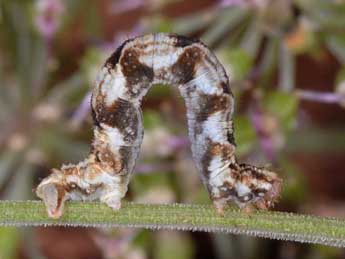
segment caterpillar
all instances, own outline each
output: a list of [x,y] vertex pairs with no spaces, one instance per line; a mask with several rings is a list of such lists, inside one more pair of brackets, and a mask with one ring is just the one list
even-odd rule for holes
[[229,79],[223,67],[215,56],[201,41],[173,34],[157,33],[138,37],[127,40],[108,58],[98,74],[91,98],[92,115],[94,123],[94,137],[88,157],[75,165],[64,165],[59,169],[53,169],[50,175],[43,179],[36,189],[36,195],[44,201],[49,217],[58,218],[63,214],[63,207],[66,200],[99,200],[115,210],[121,209],[121,200],[126,194],[130,177],[136,163],[143,137],[143,128],[141,107],[141,101],[152,85],[163,84],[177,86],[186,104],[188,129],[193,159],[218,213],[222,213],[225,205],[231,200],[241,207],[253,206],[262,209],[270,207],[276,200],[279,195],[282,181],[275,172],[262,167],[238,163],[235,154],[234,128],[232,117],[234,110],[234,98],[230,88]]

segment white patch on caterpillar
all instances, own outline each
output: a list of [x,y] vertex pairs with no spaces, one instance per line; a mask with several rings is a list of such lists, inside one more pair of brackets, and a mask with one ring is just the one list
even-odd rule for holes
[[213,142],[222,144],[227,143],[226,134],[226,130],[225,132],[223,123],[224,118],[224,114],[223,111],[218,111],[213,114],[204,122],[202,127],[203,129],[203,135],[206,137],[210,138]]
[[105,78],[102,87],[102,93],[104,94],[106,103],[110,107],[116,100],[123,99],[127,100],[128,98],[127,93],[126,95],[127,90],[126,85],[126,79],[122,72],[117,70],[117,71],[110,74],[108,73]]
[[149,53],[145,53],[141,55],[140,54],[139,60],[141,63],[149,67],[153,67],[153,57],[154,59],[152,51],[153,50],[149,51],[147,52]]
[[163,68],[170,68],[178,59],[182,51],[183,50],[178,50],[177,52],[176,48],[173,52],[173,47],[171,47],[171,46],[167,48],[166,46],[162,47],[157,46],[159,47],[155,48],[155,54],[153,61],[153,67],[154,71],[157,71]]
[[105,133],[108,137],[108,142],[113,152],[117,152],[119,149],[119,147],[127,145],[123,138],[123,134],[116,128],[113,128],[105,124],[102,124],[103,127],[105,131]]
[[238,196],[240,196],[240,197],[245,195],[251,192],[252,191],[248,188],[249,187],[241,183],[237,183],[235,186],[235,187],[237,191]]
[[218,80],[213,80],[210,76],[213,74],[210,72],[208,73],[206,69],[205,71],[202,67],[198,69],[197,68],[196,73],[197,77],[186,84],[192,84],[196,86],[196,89],[203,93],[207,95],[219,95],[222,93],[222,89],[214,86],[217,85]]
[[226,178],[229,178],[229,182],[232,183],[233,181],[234,180],[230,177],[229,176],[229,169],[227,165],[224,165],[224,162],[222,158],[223,157],[217,156],[212,159],[208,168],[209,171],[211,172],[209,178],[210,184],[213,186],[219,187],[219,186],[223,185]]

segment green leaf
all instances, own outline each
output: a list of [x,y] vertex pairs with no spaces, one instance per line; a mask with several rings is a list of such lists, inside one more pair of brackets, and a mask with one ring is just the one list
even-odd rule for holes
[[245,154],[251,151],[256,141],[256,133],[251,123],[248,118],[249,117],[241,116],[235,116],[234,121],[234,131],[236,146],[237,144],[236,154],[240,156]]
[[284,187],[282,191],[281,197],[283,197],[284,201],[290,202],[294,204],[302,204],[303,201],[308,193],[308,185],[303,173],[293,162],[283,157],[279,160],[279,164],[281,167],[282,172],[287,172],[283,176],[284,183]]
[[0,258],[3,259],[12,259],[17,258],[17,252],[18,250],[20,237],[18,229],[14,227],[1,227],[0,230]]
[[161,16],[157,16],[152,18],[151,17],[150,26],[152,28],[149,28],[150,31],[157,32],[165,32],[170,33],[168,32],[173,32],[173,29],[171,20],[165,17]]
[[343,64],[345,64],[345,35],[343,34],[328,34],[330,35],[326,35],[325,40],[326,38],[326,43],[328,47],[335,57]]
[[298,105],[298,101],[296,96],[290,93],[283,92],[279,91],[273,91],[266,95],[263,103],[266,110],[276,116],[285,130],[287,130],[292,128],[295,124]]
[[99,69],[103,66],[104,62],[104,61],[110,53],[106,53],[100,49],[95,47],[91,47],[89,48],[88,48],[85,54],[81,60],[80,67],[81,72],[84,77],[86,82],[94,82],[98,72],[99,72]]
[[87,37],[91,38],[94,37],[101,37],[103,30],[102,32],[102,27],[101,20],[103,17],[99,15],[98,4],[99,3],[91,1],[86,4],[88,4],[88,8],[82,8],[78,9],[81,10],[85,9],[83,13],[83,21],[84,29],[87,34]]
[[158,85],[154,85],[149,91],[145,97],[145,99],[158,98],[156,99],[166,97],[170,99],[171,97],[172,99],[172,88],[167,85],[161,84],[156,84]]
[[156,259],[173,259],[177,258],[182,259],[186,259],[193,258],[193,246],[192,241],[189,236],[182,232],[170,231],[161,231],[156,233],[156,237],[157,241],[155,242],[155,246],[153,258]]
[[130,185],[131,189],[135,194],[137,197],[153,188],[157,187],[162,188],[169,188],[170,184],[170,178],[167,172],[153,172],[149,174],[141,174],[135,175],[131,181]]
[[340,69],[336,76],[336,84],[339,84],[345,81],[345,67],[344,67]]
[[247,76],[251,69],[253,64],[253,58],[245,51],[241,49],[232,49],[230,50],[225,50],[220,53],[224,58],[224,60],[228,65],[229,63],[230,71],[227,72],[229,72],[232,79],[238,81],[236,80],[241,80],[245,78]]
[[142,231],[138,231],[136,235],[133,239],[132,244],[135,246],[141,247],[145,250],[147,251],[152,248],[152,244],[154,243],[153,236],[154,238],[154,232],[144,229],[140,230]]
[[143,113],[143,123],[145,130],[149,130],[162,125],[162,119],[159,113],[153,110],[148,110]]

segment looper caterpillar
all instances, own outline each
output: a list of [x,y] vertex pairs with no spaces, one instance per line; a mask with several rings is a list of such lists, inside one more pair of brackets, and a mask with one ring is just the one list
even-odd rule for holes
[[57,218],[62,215],[64,202],[69,199],[74,200],[92,200],[99,199],[115,210],[120,208],[122,199],[125,195],[130,177],[137,160],[143,136],[142,118],[140,105],[143,97],[152,85],[160,83],[177,86],[186,103],[189,134],[194,161],[204,183],[217,210],[221,212],[228,201],[233,201],[241,207],[251,204],[263,209],[270,207],[279,195],[282,180],[273,172],[264,168],[238,163],[234,155],[235,151],[232,116],[234,108],[234,99],[229,84],[229,79],[223,67],[209,49],[199,41],[175,35],[159,33],[146,35],[125,41],[106,62],[99,73],[93,91],[91,104],[94,123],[94,138],[89,156],[77,165],[64,165],[60,170],[52,169],[52,173],[41,182],[37,188],[36,193],[45,202],[49,217]]

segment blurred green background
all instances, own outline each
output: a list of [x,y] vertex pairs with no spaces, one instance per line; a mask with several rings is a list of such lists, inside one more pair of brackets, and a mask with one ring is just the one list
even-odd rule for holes
[[[201,39],[215,52],[230,76],[236,100],[235,129],[238,157],[243,161],[269,166],[276,169],[285,181],[281,201],[274,209],[325,216],[345,217],[345,207],[345,0],[204,0],[192,1],[170,0],[102,0],[96,1],[68,0],[0,0],[0,199],[26,200],[35,198],[33,190],[39,181],[49,173],[49,169],[68,162],[77,162],[88,154],[92,137],[92,123],[89,107],[89,91],[99,70],[108,56],[127,38],[151,32],[172,32]],[[234,235],[129,229],[102,230],[98,229],[28,228],[0,228],[0,258],[102,258],[159,259],[182,258],[345,258],[345,250],[313,245],[267,240]],[[140,158],[133,176],[127,198],[132,201],[152,203],[210,203],[209,199],[193,164],[188,139],[184,104],[176,89],[165,86],[155,86],[143,100],[145,135]]]

